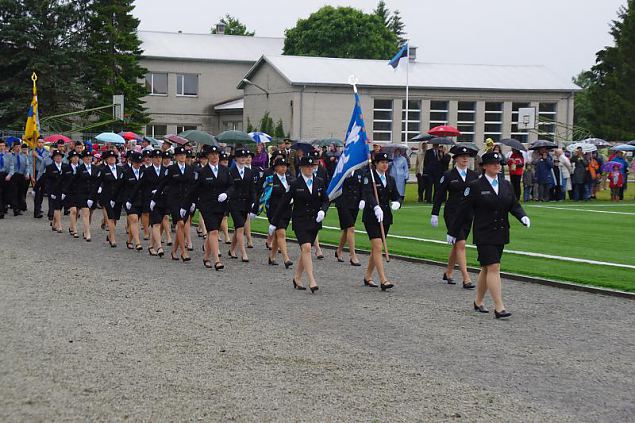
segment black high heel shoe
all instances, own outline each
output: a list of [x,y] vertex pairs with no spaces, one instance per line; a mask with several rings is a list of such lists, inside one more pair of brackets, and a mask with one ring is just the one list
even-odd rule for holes
[[462,287],[465,289],[474,289],[475,287],[475,285],[471,282],[463,282]]
[[279,264],[274,260],[273,260],[270,258],[268,258],[268,265],[272,266],[276,266]]
[[214,265],[214,269],[217,271],[224,269],[224,265],[220,262],[216,262]]
[[294,289],[301,290],[306,290],[306,287],[299,285],[296,283],[295,279],[293,279],[293,283]]
[[354,262],[351,258],[350,260],[350,264],[353,266],[357,267],[361,266],[361,263],[359,262]]
[[474,306],[474,310],[479,312],[480,313],[489,313],[489,310],[485,308],[484,304],[479,306],[474,302],[473,304]]
[[394,287],[394,285],[388,281],[384,282],[386,283],[381,283],[380,286],[382,291],[385,291],[389,289]]
[[319,287],[317,286],[313,286],[315,287],[309,287],[310,290],[313,295],[315,292],[316,291],[320,290],[319,289]]
[[141,244],[139,244],[135,246],[135,248],[138,252],[139,251],[143,250],[143,248]]
[[181,255],[181,259],[183,262],[187,262],[191,261],[191,257],[187,256],[187,257],[182,254]]
[[157,256],[158,254],[152,247],[148,247],[148,252],[150,256]]
[[290,260],[288,260],[284,262],[285,269],[287,269],[293,265],[293,262]]
[[376,288],[379,286],[376,284],[371,280],[366,280],[364,277],[363,281],[365,286],[367,286],[372,288]]
[[175,261],[179,261],[179,258],[174,256],[174,253],[173,252],[169,253],[171,254],[171,259]]
[[337,249],[334,253],[335,257],[336,258],[338,262],[344,262],[344,258],[343,260],[338,254]]
[[446,280],[448,284],[452,284],[452,285],[456,284],[453,280],[453,278],[449,278],[446,274],[445,271],[443,275],[443,279],[445,282]]
[[500,312],[499,312],[495,310],[495,317],[496,319],[507,318],[511,316],[513,314],[505,310],[503,310]]
[[160,257],[163,257],[164,255],[164,250],[161,248],[160,247],[157,251],[157,255]]
[[233,255],[231,254],[231,250],[228,251],[228,256],[232,259],[237,259],[238,257],[237,255]]

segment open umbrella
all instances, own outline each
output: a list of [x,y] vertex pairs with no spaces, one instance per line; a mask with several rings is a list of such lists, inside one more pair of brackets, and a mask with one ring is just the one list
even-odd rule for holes
[[635,140],[631,140],[633,141],[630,141],[626,144],[630,145],[635,146]]
[[434,138],[434,135],[426,134],[425,134],[422,133],[410,139],[410,141],[415,141],[424,142],[428,141],[433,138]]
[[324,146],[328,146],[332,144],[334,144],[339,147],[343,147],[344,143],[340,140],[335,138],[329,138],[325,139],[318,139],[311,142],[312,145],[321,147]]
[[144,136],[143,139],[148,141],[153,147],[159,147],[161,143],[159,141],[152,137],[148,136]]
[[433,135],[437,137],[455,137],[461,135],[460,131],[456,128],[452,126],[448,125],[440,125],[442,126],[437,126],[429,130],[427,134]]
[[6,141],[7,145],[9,148],[15,144],[13,143],[21,143],[21,139],[16,137],[10,136],[6,138]]
[[168,141],[170,143],[179,145],[183,146],[189,144],[189,140],[180,136],[173,134],[169,134],[164,137],[164,140]]
[[66,143],[71,143],[72,139],[68,137],[61,134],[54,134],[44,138],[44,141],[47,142],[53,143],[57,143],[60,139]]
[[595,151],[597,151],[597,147],[596,145],[583,142],[577,142],[575,143],[569,144],[566,148],[568,151],[573,152],[577,150],[578,148],[582,148],[583,153],[587,153]]
[[609,143],[605,140],[598,138],[588,138],[578,141],[581,143],[593,144],[594,145],[599,149],[603,148],[610,147],[610,143]]
[[518,140],[509,138],[511,139],[501,139],[500,144],[504,145],[516,150],[523,151],[527,151],[526,147]]
[[608,172],[612,171],[614,166],[618,166],[619,170],[622,170],[623,166],[622,163],[617,162],[613,161],[610,161],[603,164],[602,169],[603,172]]
[[208,133],[203,131],[197,130],[187,130],[180,133],[179,136],[186,139],[191,142],[196,144],[205,145],[218,145],[215,137]]
[[143,138],[140,136],[133,132],[120,132],[119,135],[121,135],[124,139],[128,141],[133,140],[140,140]]
[[254,143],[255,141],[246,133],[242,131],[233,130],[229,130],[221,133],[216,136],[216,140],[223,143],[227,144],[248,143]]
[[268,143],[271,141],[272,137],[269,135],[263,132],[250,132],[248,135],[257,143]]
[[479,148],[475,143],[471,142],[459,142],[454,145],[450,151],[452,152],[452,149],[464,147],[477,153],[478,153],[479,149]]
[[291,149],[296,150],[303,150],[305,154],[307,154],[313,151],[314,151],[314,146],[309,143],[303,142],[295,142],[291,147]]
[[542,148],[553,149],[558,147],[557,144],[547,140],[539,140],[535,142],[530,145],[529,150],[536,150]]
[[448,138],[444,137],[436,137],[427,141],[428,144],[437,145],[455,145],[454,141]]
[[125,139],[121,136],[115,133],[111,132],[105,132],[100,134],[95,137],[97,140],[105,143],[118,144],[125,144]]
[[611,148],[611,150],[616,151],[635,151],[635,145],[622,144]]

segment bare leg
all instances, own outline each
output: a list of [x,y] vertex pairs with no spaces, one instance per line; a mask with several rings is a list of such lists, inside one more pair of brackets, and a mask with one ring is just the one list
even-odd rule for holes
[[371,257],[374,263],[374,266],[377,272],[381,284],[388,282],[384,272],[384,268],[382,254],[382,240],[378,238],[371,240]]
[[[294,277],[296,284],[301,286],[302,284],[302,279],[304,267],[304,256],[302,253],[302,246],[300,246],[300,255],[296,268],[295,267]],[[309,260],[310,258],[310,253],[309,255]]]
[[107,221],[108,231],[108,236],[112,244],[116,244],[116,220],[110,219]]
[[346,229],[341,231],[339,242],[336,251],[338,257],[342,257],[341,256],[343,252],[343,249],[346,244],[347,238],[347,231]]
[[228,228],[228,220],[227,216],[224,216],[222,221],[221,223],[220,230],[222,231],[224,240],[226,243],[230,238]]
[[278,242],[277,231],[274,231],[274,236],[272,236],[272,240],[270,246],[271,246],[271,250],[269,252],[269,258],[271,261],[275,261],[277,255],[278,247]]
[[184,223],[184,227],[183,229],[184,233],[184,237],[185,247],[188,248],[192,248],[191,233],[191,216],[189,216],[187,220]]
[[457,259],[457,246],[456,244],[452,246],[452,247],[448,257],[448,261],[447,265],[446,274],[447,278],[452,278],[452,277]]
[[[371,253],[369,257],[368,263],[365,275],[365,280],[370,281],[372,280],[372,276],[375,268],[375,261],[374,256],[376,252],[375,251],[375,244],[372,242],[375,240],[371,240]],[[379,253],[381,254],[381,248]]]
[[53,217],[53,228],[59,231],[62,227],[61,220],[61,210],[54,210]]
[[313,274],[313,267],[311,255],[311,244],[307,243],[301,245],[302,268],[306,272],[309,285],[309,287],[314,287],[317,285]]
[[487,267],[481,267],[481,271],[479,273],[477,281],[476,298],[475,302],[477,306],[483,305],[484,297],[487,291],[487,276],[488,272]]
[[286,229],[278,229],[275,233],[274,242],[276,242],[275,249],[272,243],[272,251],[277,252],[278,248],[279,249],[285,262],[290,261],[288,253],[288,249],[286,241]]
[[359,261],[356,254],[355,243],[355,227],[351,227],[347,229],[346,235],[349,248],[350,260],[356,263],[359,263]]
[[244,227],[240,228],[236,228],[234,232],[234,236],[232,240],[232,247],[233,247],[237,246],[241,254],[241,258],[244,260],[248,260],[248,258],[245,247],[244,236]]
[[471,282],[471,277],[467,270],[466,255],[466,244],[465,240],[457,241],[454,247],[455,251],[456,263],[458,263],[463,279],[463,282],[467,283]]
[[89,240],[91,239],[90,224],[90,218],[91,210],[88,208],[82,208],[80,211],[82,221],[83,231],[83,235],[85,239]]
[[502,295],[500,273],[500,264],[496,263],[487,266],[487,287],[493,299],[495,306],[496,311],[500,312],[505,309],[502,299]]
[[162,229],[166,235],[166,243],[171,243],[173,242],[171,230],[170,223],[168,216],[167,215],[163,217],[162,225]]
[[188,257],[187,251],[185,247],[184,224],[183,220],[178,220],[176,227],[176,242],[174,242],[172,252],[177,254],[179,249],[181,250],[181,255],[184,257]]
[[161,248],[161,223],[152,225],[151,231],[150,246],[155,251]]
[[220,262],[219,253],[219,239],[218,241],[219,234],[218,229],[209,233],[206,241],[208,245],[206,248],[206,255],[208,255],[208,249],[211,248],[211,253],[215,263]]
[[144,236],[144,239],[149,239],[150,237],[150,233],[151,229],[149,224],[150,220],[149,217],[149,213],[142,213],[141,218]]
[[138,215],[133,215],[128,216],[131,235],[129,235],[129,239],[131,238],[132,241],[135,246],[141,245],[139,227],[139,220]]
[[77,221],[78,211],[76,207],[71,207],[69,216],[70,220],[69,227],[71,231],[73,234],[77,233]]
[[319,242],[319,238],[317,235],[314,244],[317,258],[318,257],[323,256],[323,253],[320,246]]
[[253,241],[251,231],[251,220],[248,218],[245,222],[244,231],[247,242],[248,247],[253,247]]

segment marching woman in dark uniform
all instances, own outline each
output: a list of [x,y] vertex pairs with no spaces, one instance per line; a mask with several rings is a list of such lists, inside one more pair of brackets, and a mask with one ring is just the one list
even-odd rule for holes
[[291,183],[288,191],[280,202],[274,215],[269,231],[273,232],[277,227],[284,227],[284,217],[289,205],[293,204],[292,215],[292,226],[299,244],[301,252],[300,258],[295,270],[293,285],[295,289],[306,290],[302,283],[302,273],[306,272],[310,290],[313,294],[318,288],[313,272],[313,265],[311,257],[311,248],[322,226],[322,222],[328,209],[329,205],[325,181],[313,174],[314,159],[304,155],[298,163],[300,168],[300,176]]
[[[225,244],[231,244],[228,227],[228,221],[229,209],[228,207],[224,214],[224,216],[220,226],[219,233],[219,242],[221,241],[220,232],[222,232]],[[219,161],[220,165],[227,167],[229,170],[229,154],[223,151],[221,151],[219,155]]]
[[117,160],[117,154],[113,151],[106,151],[102,157],[105,161],[100,173],[100,185],[97,192],[100,196],[100,203],[105,210],[107,217],[108,233],[107,240],[112,248],[116,248],[116,222],[120,219],[122,204],[118,200],[119,192],[123,183],[124,175],[124,168],[116,164]]
[[128,238],[126,243],[127,249],[133,249],[133,245],[138,252],[143,249],[140,239],[139,221],[143,208],[143,197],[144,199],[142,176],[145,167],[142,168],[143,157],[141,153],[134,152],[128,155],[128,160],[130,164],[129,168],[125,170],[123,184],[119,197],[119,201],[124,205],[127,214],[128,232]]
[[[195,172],[199,174],[200,170],[207,166],[209,162],[207,156],[205,146],[203,148],[197,155],[197,162],[194,166]],[[196,230],[198,237],[203,237],[201,238],[207,239],[207,231],[205,226],[204,219],[199,215],[199,221],[197,225]]]
[[172,246],[171,257],[174,260],[179,260],[179,256],[174,255],[180,250],[180,257],[184,262],[192,260],[185,245],[185,223],[188,219],[190,214],[195,211],[195,205],[192,201],[192,191],[194,187],[195,179],[194,169],[186,164],[186,149],[178,145],[174,150],[175,163],[168,167],[168,176],[161,181],[155,195],[162,196],[166,199],[166,205],[169,210],[172,221],[176,226],[176,240]]
[[[432,210],[431,225],[436,228],[438,224],[438,217],[442,202],[445,202],[443,218],[445,222],[446,228],[450,228],[456,215],[466,187],[473,181],[478,179],[479,175],[468,168],[469,158],[475,156],[477,151],[466,146],[456,145],[451,148],[455,168],[447,172],[441,177],[439,188],[436,193]],[[469,215],[464,222],[448,257],[447,269],[443,275],[443,280],[450,284],[455,284],[452,276],[456,264],[458,264],[463,278],[463,288],[468,289],[474,288],[467,270],[466,257],[466,240],[469,234],[472,220]]]
[[60,150],[55,150],[50,154],[54,162],[47,166],[45,175],[46,181],[46,189],[49,199],[49,206],[53,211],[52,230],[60,233],[62,232],[61,213],[65,196],[63,192],[65,183],[71,172],[69,165],[62,163],[63,158],[63,154]]
[[500,175],[502,155],[496,152],[488,152],[482,156],[482,164],[484,171],[484,175],[470,184],[465,190],[457,215],[448,231],[448,242],[453,245],[460,235],[465,223],[473,214],[473,239],[478,251],[478,258],[481,268],[478,278],[474,310],[483,313],[488,312],[483,303],[485,294],[489,290],[495,304],[495,318],[505,318],[512,315],[506,310],[502,300],[500,273],[500,262],[505,243],[509,243],[509,228],[508,213],[513,214],[525,227],[530,227],[530,221],[515,196],[512,185]]
[[[165,233],[166,241],[166,246],[173,246],[172,232],[172,228],[171,223],[169,218],[170,212],[166,205],[164,200],[164,207],[165,215],[161,227],[162,237]],[[162,163],[165,169],[173,164],[173,150],[163,150]],[[169,143],[164,143],[162,146]]]
[[[273,164],[273,172],[269,175],[263,174],[263,193],[266,198],[268,195],[268,206],[266,211],[269,224],[273,225],[274,216],[294,180],[288,173],[288,160],[282,156],[276,158]],[[292,217],[292,208],[290,204],[282,207],[277,224],[279,226],[270,227],[269,234],[272,238],[271,246],[268,261],[268,265],[277,265],[276,258],[278,249],[280,250],[285,266],[288,269],[293,263],[289,258],[286,240],[286,230]],[[254,208],[258,208],[257,204]]]
[[354,266],[361,266],[356,254],[355,247],[355,224],[359,211],[364,209],[365,203],[362,197],[364,173],[360,168],[346,178],[342,184],[342,194],[334,201],[338,212],[341,234],[339,244],[335,252],[335,256],[338,262],[345,262],[342,257],[344,245],[349,244],[350,264]]
[[245,222],[252,209],[255,199],[255,187],[251,170],[245,166],[246,159],[249,154],[248,150],[239,147],[235,152],[235,158],[236,166],[230,170],[230,175],[232,179],[232,187],[228,190],[227,194],[229,198],[229,209],[234,225],[234,231],[229,252],[230,258],[237,258],[235,252],[236,246],[240,249],[241,259],[244,263],[249,261],[245,248],[244,231]]
[[85,149],[81,154],[82,162],[77,170],[77,176],[75,180],[77,203],[80,210],[80,214],[82,222],[83,232],[83,237],[87,242],[91,242],[91,221],[92,213],[96,206],[94,202],[91,198],[93,194],[98,188],[100,176],[100,171],[98,166],[92,166],[93,154]]
[[218,232],[228,206],[227,207],[228,192],[233,182],[228,169],[219,163],[219,148],[216,146],[206,146],[203,147],[203,151],[207,156],[208,164],[199,170],[197,181],[193,197],[200,211],[201,217],[204,221],[207,234],[205,242],[203,263],[206,268],[212,268],[212,262],[209,258],[213,259],[214,269],[218,271],[225,267],[220,260],[219,247]]
[[[150,240],[151,231],[150,220],[149,199],[145,190],[145,184],[142,184],[143,196],[143,202],[141,218],[141,223],[143,231],[143,240]],[[141,153],[142,153],[143,161],[142,169],[150,168],[152,165],[151,155],[153,150],[149,149],[143,149]]]
[[[371,252],[363,283],[370,287],[378,287],[372,280],[373,273],[376,269],[379,278],[382,292],[394,286],[385,276],[382,258],[382,242],[380,225],[383,226],[385,235],[388,235],[389,228],[393,221],[392,211],[400,208],[400,196],[394,178],[387,173],[390,159],[387,153],[379,152],[374,155],[373,160],[374,166],[364,178],[363,194],[365,203],[362,219],[371,244]],[[378,204],[374,194],[373,177],[379,200]]]
[[148,251],[151,256],[158,256],[163,257],[164,253],[161,242],[161,231],[164,220],[168,220],[168,213],[163,196],[156,194],[157,190],[163,179],[167,178],[167,167],[163,166],[163,158],[166,153],[159,150],[154,150],[150,153],[151,161],[151,166],[145,169],[142,175],[142,183],[145,199],[148,203],[148,210],[150,210],[150,239]]
[[[323,180],[326,188],[328,188],[329,182],[329,176],[327,171],[325,167],[321,164],[320,152],[315,150],[311,152],[310,151],[309,155],[313,160],[313,175]],[[323,253],[319,243],[319,236],[317,236],[314,243],[315,250],[317,259],[324,259]]]
[[80,205],[77,200],[76,191],[77,187],[75,182],[77,178],[80,158],[80,154],[74,150],[72,150],[67,154],[67,159],[69,162],[69,167],[71,171],[66,178],[64,188],[65,200],[65,204],[70,213],[69,220],[69,233],[75,238],[79,238],[77,231],[78,212]]

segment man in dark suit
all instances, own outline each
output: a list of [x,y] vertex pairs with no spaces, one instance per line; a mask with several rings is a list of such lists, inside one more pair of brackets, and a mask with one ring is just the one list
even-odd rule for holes
[[434,145],[433,147],[426,151],[424,159],[424,174],[426,187],[425,190],[425,203],[432,203],[433,195],[432,188],[434,185],[434,190],[435,196],[438,189],[440,179],[444,171],[442,164],[442,155],[443,145]]

